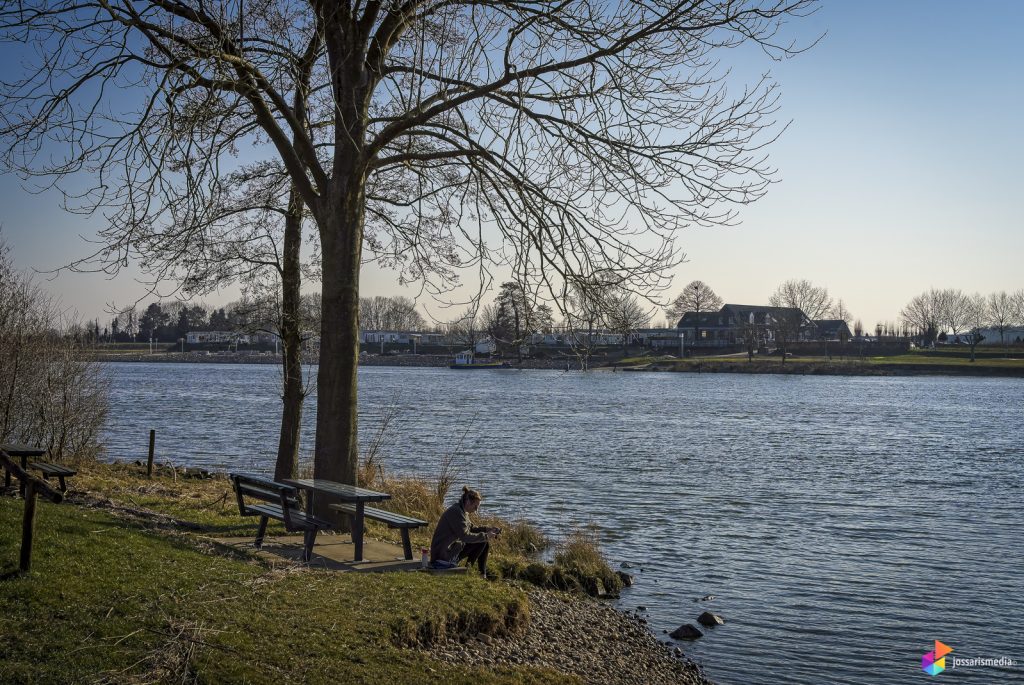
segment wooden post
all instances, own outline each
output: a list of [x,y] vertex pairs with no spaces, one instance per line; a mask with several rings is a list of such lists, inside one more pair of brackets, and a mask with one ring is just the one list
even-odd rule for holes
[[154,459],[155,437],[155,429],[151,429],[149,436],[149,444],[147,466],[147,477],[152,478],[153,463]]
[[34,522],[36,499],[36,491],[34,479],[28,479],[25,483],[25,491],[23,525],[23,529],[20,560],[20,568],[21,572],[29,572],[31,565],[31,555],[33,538]]

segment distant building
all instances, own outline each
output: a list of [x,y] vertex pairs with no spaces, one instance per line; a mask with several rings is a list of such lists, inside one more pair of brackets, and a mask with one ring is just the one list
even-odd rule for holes
[[[984,339],[978,344],[983,345],[1017,344],[1024,343],[1024,327],[1017,326],[1005,329],[1000,337],[999,329],[992,328],[984,328],[979,331]],[[954,336],[950,335],[948,342],[954,342]],[[966,340],[966,334],[961,334],[960,337]]]
[[673,328],[649,328],[647,329],[638,329],[631,334],[631,338],[639,344],[648,347],[656,349],[665,349],[671,351],[678,351],[680,348],[680,330]]
[[820,340],[833,341],[848,341],[853,337],[852,333],[847,324],[844,320],[814,320],[813,324],[815,331],[815,337]]
[[798,308],[793,308],[732,304],[727,304],[715,312],[687,312],[680,319],[677,325],[677,334],[683,334],[686,346],[707,347],[722,347],[741,344],[750,328],[761,341],[766,343],[774,340],[776,323],[788,319],[799,322],[799,333],[797,337],[802,340],[815,339],[815,324]]
[[186,335],[186,342],[191,345],[202,344],[250,344],[251,340],[249,335],[244,334],[232,331],[189,331]]

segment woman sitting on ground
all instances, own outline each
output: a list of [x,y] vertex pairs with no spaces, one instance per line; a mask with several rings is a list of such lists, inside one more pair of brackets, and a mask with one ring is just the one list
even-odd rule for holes
[[469,514],[476,512],[482,500],[480,493],[465,486],[459,501],[447,509],[441,516],[431,542],[430,556],[431,568],[453,568],[463,559],[468,559],[469,565],[476,563],[481,574],[487,578],[486,565],[489,548],[489,541],[497,536],[501,529],[471,525]]

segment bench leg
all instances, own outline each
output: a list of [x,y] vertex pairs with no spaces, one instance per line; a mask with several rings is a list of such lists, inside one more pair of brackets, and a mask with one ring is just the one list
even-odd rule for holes
[[411,560],[413,559],[409,528],[402,528],[401,533],[403,548],[406,560]]
[[62,492],[66,492],[67,490],[66,484],[65,482],[65,478],[63,475],[59,475],[61,476],[58,476],[59,482],[59,486]]
[[305,544],[304,547],[303,560],[305,563],[309,563],[311,559],[313,546],[314,546],[318,530],[315,528],[304,533],[304,540]]
[[364,502],[356,502],[356,513],[353,518],[352,533],[352,537],[354,545],[354,561],[358,562],[362,561],[364,526]]
[[268,516],[261,516],[256,538],[253,546],[257,549],[261,548],[265,535],[268,523]]

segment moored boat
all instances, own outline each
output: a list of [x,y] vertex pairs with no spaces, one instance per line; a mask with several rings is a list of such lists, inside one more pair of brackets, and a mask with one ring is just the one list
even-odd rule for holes
[[454,362],[448,366],[452,369],[468,370],[489,369],[507,369],[512,368],[507,362],[495,361],[479,361],[475,359],[473,353],[468,350],[456,354]]

